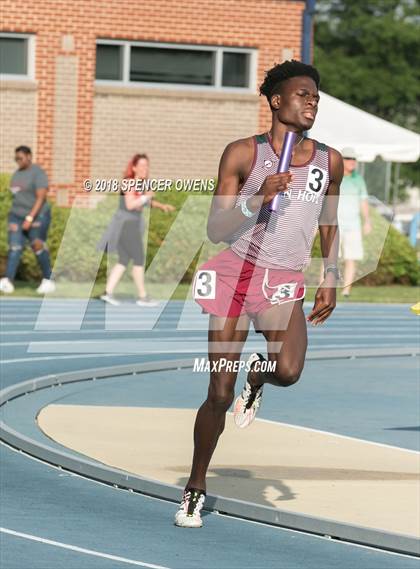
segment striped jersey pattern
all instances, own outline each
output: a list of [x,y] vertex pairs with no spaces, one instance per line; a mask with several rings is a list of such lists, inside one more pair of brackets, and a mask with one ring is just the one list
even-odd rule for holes
[[[300,166],[291,166],[290,171],[294,177],[287,192],[281,195],[277,212],[269,212],[269,204],[265,204],[253,217],[247,218],[239,229],[235,232],[230,241],[230,247],[236,254],[258,266],[266,268],[302,271],[310,262],[312,245],[316,232],[324,198],[330,182],[329,153],[327,145],[312,140],[314,146],[312,155],[308,162]],[[254,136],[255,146],[254,163],[248,176],[236,199],[236,207],[258,192],[266,177],[276,173],[279,159],[272,146],[268,134]]]

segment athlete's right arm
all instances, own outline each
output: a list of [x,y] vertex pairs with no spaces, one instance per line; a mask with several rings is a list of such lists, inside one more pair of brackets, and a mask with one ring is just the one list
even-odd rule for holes
[[[228,145],[225,149],[220,160],[217,186],[213,198],[207,224],[207,231],[209,239],[214,243],[227,240],[243,223],[246,218],[240,208],[235,207],[237,197],[247,164],[248,164],[248,171],[252,165],[254,148],[252,139],[247,139],[234,142]],[[252,145],[248,143],[251,140]]]
[[[207,225],[208,238],[214,243],[228,240],[231,235],[235,233],[247,218],[243,213],[240,207],[235,207],[241,183],[246,179],[252,167],[255,149],[253,139],[249,138],[234,142],[228,145],[223,153],[220,161],[217,187],[213,199]],[[248,210],[255,214],[259,211],[263,204],[270,202],[278,192],[287,190],[287,184],[290,180],[290,174],[278,174],[268,176],[256,193],[247,200],[246,205]]]
[[153,197],[153,191],[143,192],[140,193],[133,189],[129,189],[124,192],[124,199],[127,210],[132,211],[138,211],[142,210],[144,205],[149,201],[151,201]]

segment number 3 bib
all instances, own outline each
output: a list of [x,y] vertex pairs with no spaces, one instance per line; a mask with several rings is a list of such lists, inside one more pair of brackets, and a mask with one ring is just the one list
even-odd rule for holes
[[194,285],[194,299],[216,299],[216,270],[199,270],[196,274]]
[[327,171],[323,169],[316,166],[310,166],[306,183],[305,191],[313,192],[315,193],[319,193],[323,187],[327,179],[328,175]]

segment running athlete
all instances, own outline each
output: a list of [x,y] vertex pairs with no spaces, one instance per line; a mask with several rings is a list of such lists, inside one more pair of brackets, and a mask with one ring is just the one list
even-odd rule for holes
[[[309,263],[313,240],[318,226],[325,269],[323,282],[317,291],[313,308],[306,319],[314,325],[323,324],[335,308],[336,296],[338,242],[337,211],[339,188],[343,173],[342,157],[339,152],[303,135],[314,124],[319,100],[319,74],[314,67],[292,60],[269,69],[259,91],[267,98],[272,114],[272,126],[270,132],[233,142],[226,147],[220,161],[218,183],[208,220],[208,236],[212,242],[228,242],[231,246],[200,267],[195,278],[195,297],[205,312],[209,313],[209,359],[211,367],[210,381],[207,398],[198,411],[194,431],[194,454],[191,472],[175,521],[176,525],[184,527],[202,527],[200,512],[205,502],[207,468],[225,424],[225,416],[234,399],[234,388],[237,376],[234,365],[239,359],[248,334],[250,319],[267,340],[268,359],[275,366],[273,371],[259,371],[263,358],[262,354],[252,354],[248,362],[249,370],[244,388],[234,405],[234,421],[239,428],[247,427],[254,419],[261,402],[264,384],[287,387],[297,382],[303,368],[307,344],[307,332],[303,304],[305,290],[303,270]],[[276,174],[284,136],[288,130],[297,134],[289,173]],[[277,211],[270,212],[270,202],[280,192],[280,202]],[[232,365],[221,366],[222,361]]]

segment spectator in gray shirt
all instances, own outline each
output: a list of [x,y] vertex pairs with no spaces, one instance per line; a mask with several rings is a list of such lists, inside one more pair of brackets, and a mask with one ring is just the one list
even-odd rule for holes
[[48,179],[46,173],[37,165],[32,163],[32,154],[30,148],[26,146],[19,146],[15,151],[15,159],[18,165],[18,169],[13,175],[10,182],[10,189],[13,195],[13,200],[8,219],[8,231],[9,247],[6,274],[4,278],[0,279],[0,291],[4,293],[14,293],[14,280],[26,241],[30,242],[31,247],[35,254],[43,274],[43,279],[36,291],[40,294],[54,292],[55,284],[51,279],[51,269],[50,256],[46,244],[47,234],[51,219],[50,207],[46,199],[48,188]]

